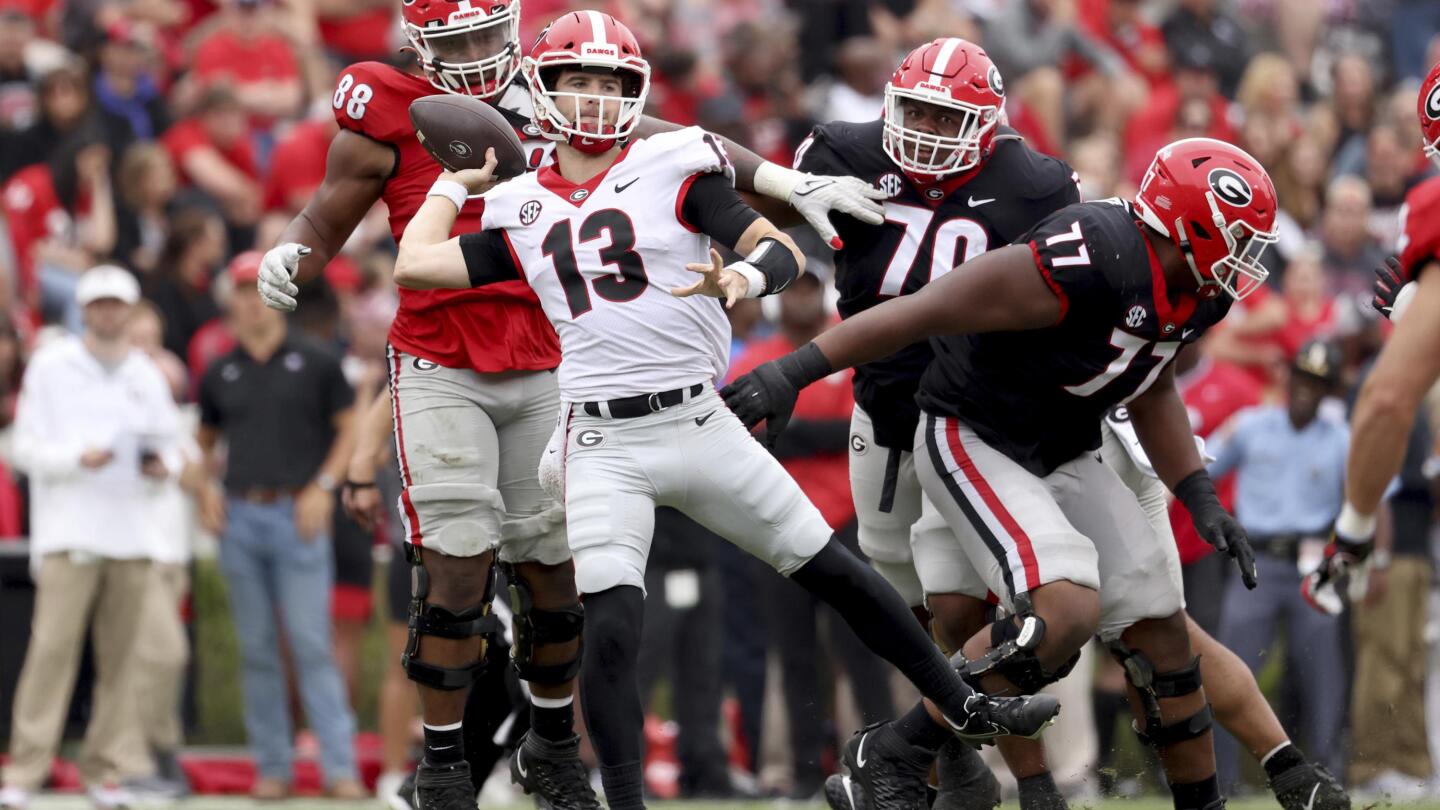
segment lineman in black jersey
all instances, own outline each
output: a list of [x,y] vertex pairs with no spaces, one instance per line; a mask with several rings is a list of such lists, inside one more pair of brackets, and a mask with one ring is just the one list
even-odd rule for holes
[[[964,545],[979,589],[993,590],[1014,616],[980,633],[965,646],[976,655],[971,670],[987,689],[1032,689],[1064,673],[1083,644],[1097,631],[1123,662],[1142,711],[1138,726],[1161,754],[1179,810],[1219,807],[1205,698],[1184,625],[1179,583],[1145,557],[1147,544],[1125,545],[1125,537],[1151,537],[1144,513],[1118,477],[1091,454],[1100,445],[1100,418],[1113,405],[1128,401],[1134,425],[1158,475],[1188,508],[1202,536],[1235,558],[1248,585],[1255,573],[1244,531],[1220,505],[1194,445],[1169,363],[1181,344],[1193,341],[1266,278],[1257,256],[1274,238],[1275,192],[1259,162],[1231,145],[1204,138],[1172,143],[1156,156],[1133,207],[1117,200],[1072,205],[1044,221],[1017,243],[976,258],[918,292],[883,303],[837,326],[808,345],[731,383],[724,398],[748,425],[768,418],[770,434],[785,427],[798,389],[838,369],[881,358],[917,340],[934,337],[937,356],[921,384],[922,424],[917,434],[917,466],[923,489]],[[866,763],[847,750],[847,763],[869,790],[909,776],[872,748]]]
[[[1009,128],[997,128],[977,167],[927,183],[897,165],[883,147],[883,120],[864,123],[832,123],[818,127],[797,152],[797,169],[858,177],[892,194],[884,203],[886,221],[877,227],[843,216],[835,224],[846,246],[835,254],[839,314],[848,318],[894,296],[912,293],[960,263],[1013,240],[1048,215],[1080,199],[1073,172],[1063,161],[1034,152]],[[854,378],[856,407],[852,422],[851,483],[858,515],[860,546],[914,607],[923,603],[910,555],[910,528],[920,515],[921,495],[910,454],[919,417],[915,396],[921,375],[934,354],[923,340],[877,361],[857,366]],[[944,107],[925,105],[917,114],[929,117],[943,115]]]

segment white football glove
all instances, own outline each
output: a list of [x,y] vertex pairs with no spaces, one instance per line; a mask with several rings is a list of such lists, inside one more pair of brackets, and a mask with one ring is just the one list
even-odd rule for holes
[[294,311],[297,306],[298,287],[292,281],[298,271],[299,260],[312,252],[310,248],[297,243],[282,243],[267,251],[262,258],[257,279],[259,294],[267,306],[273,309],[286,312]]
[[866,224],[879,225],[884,222],[884,210],[881,201],[889,197],[887,193],[856,177],[844,176],[813,175],[766,162],[755,175],[755,187],[758,192],[786,202],[802,215],[823,240],[833,248],[838,249],[844,246],[829,218],[832,211],[850,216]]

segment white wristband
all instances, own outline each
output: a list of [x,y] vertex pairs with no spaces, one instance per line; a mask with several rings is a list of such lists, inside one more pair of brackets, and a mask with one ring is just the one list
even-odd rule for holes
[[784,167],[767,160],[757,168],[754,178],[754,187],[756,192],[778,200],[788,202],[790,196],[796,187],[807,176],[804,172]]
[[746,298],[757,298],[764,294],[766,285],[765,276],[756,268],[744,260],[730,265],[726,268],[736,272],[745,277],[748,283]]
[[1343,506],[1340,514],[1335,523],[1335,531],[1338,539],[1351,543],[1367,543],[1372,539],[1375,532],[1377,520],[1374,515],[1362,515],[1348,502]]
[[440,179],[435,181],[427,193],[426,197],[437,196],[442,197],[450,201],[455,205],[457,212],[463,210],[465,202],[469,195],[464,185],[456,181]]

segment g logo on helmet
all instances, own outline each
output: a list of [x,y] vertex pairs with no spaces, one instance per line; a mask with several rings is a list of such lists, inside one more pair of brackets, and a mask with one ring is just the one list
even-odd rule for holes
[[1210,172],[1207,178],[1210,187],[1220,200],[1233,207],[1243,207],[1248,205],[1253,198],[1253,192],[1250,185],[1243,177],[1233,170],[1224,168],[1216,168]]
[[1004,86],[1002,77],[997,67],[992,64],[987,71],[987,82],[991,90],[998,96],[1004,96]]
[[1433,121],[1440,120],[1440,84],[1437,84],[1431,91],[1426,98],[1424,106],[1424,110],[1426,117]]

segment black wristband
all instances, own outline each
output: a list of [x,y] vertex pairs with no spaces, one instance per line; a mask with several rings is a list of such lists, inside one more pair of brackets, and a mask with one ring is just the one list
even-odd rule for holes
[[1212,478],[1204,468],[1195,471],[1185,477],[1172,488],[1173,494],[1193,516],[1198,510],[1213,506],[1219,508],[1220,504]]
[[795,254],[776,238],[768,236],[759,240],[757,247],[744,259],[765,277],[764,296],[781,293],[798,277],[800,270]]
[[802,389],[810,384],[831,374],[833,370],[829,361],[815,343],[811,342],[777,360],[778,367],[787,380],[794,385],[797,390]]

